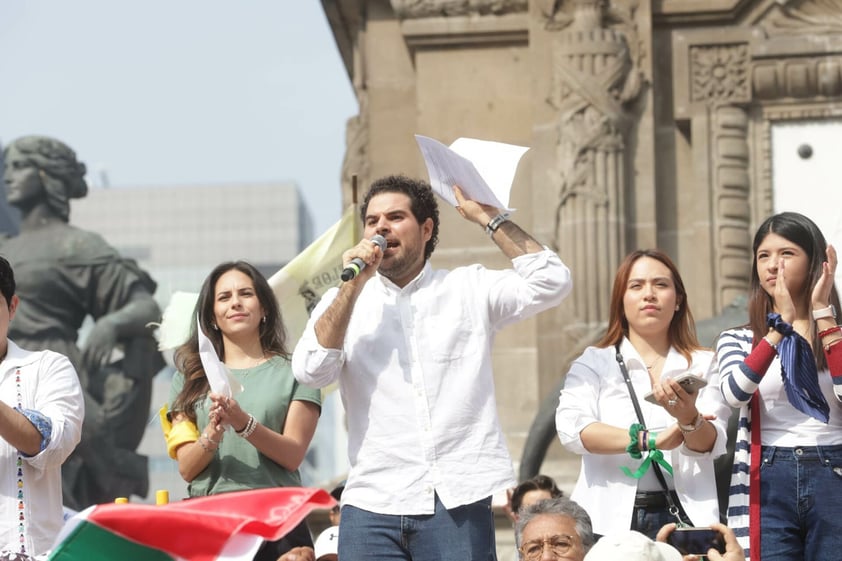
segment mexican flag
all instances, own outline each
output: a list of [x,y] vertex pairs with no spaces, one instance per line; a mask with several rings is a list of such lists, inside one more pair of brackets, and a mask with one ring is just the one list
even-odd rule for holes
[[64,526],[49,557],[48,561],[110,561],[115,559],[153,561],[250,561],[264,540],[278,540],[300,523],[315,508],[331,508],[336,502],[325,490],[305,488],[272,488],[228,493],[176,502],[160,506],[141,504],[104,504],[91,507],[75,515]]

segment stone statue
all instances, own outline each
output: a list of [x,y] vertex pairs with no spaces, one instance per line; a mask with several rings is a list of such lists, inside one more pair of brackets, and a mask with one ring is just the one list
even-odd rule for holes
[[[49,349],[67,355],[76,368],[85,393],[86,410],[81,443],[62,468],[64,505],[74,509],[112,500],[117,496],[146,495],[148,490],[147,458],[134,452],[142,437],[149,413],[152,379],[164,364],[148,324],[160,320],[160,310],[153,297],[156,284],[133,260],[125,259],[99,235],[69,225],[69,199],[86,196],[85,165],[77,160],[74,151],[58,140],[33,135],[16,139],[3,152],[5,165],[4,178],[8,203],[21,211],[20,235],[3,240],[0,251],[15,268],[21,305],[8,333],[21,347],[33,350]],[[94,322],[80,349],[76,341],[84,320],[90,316]]]

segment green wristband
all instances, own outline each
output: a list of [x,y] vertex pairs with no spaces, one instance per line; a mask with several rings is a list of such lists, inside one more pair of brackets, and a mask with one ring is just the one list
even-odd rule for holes
[[639,423],[635,423],[630,426],[629,431],[630,442],[629,443],[625,450],[633,459],[640,459],[642,456],[639,443],[640,436],[639,433],[645,429],[643,425]]

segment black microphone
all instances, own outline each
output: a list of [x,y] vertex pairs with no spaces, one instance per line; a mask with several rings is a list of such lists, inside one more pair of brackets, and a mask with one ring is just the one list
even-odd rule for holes
[[[347,266],[343,270],[341,274],[341,280],[346,282],[353,279],[366,267],[366,263],[362,259],[357,257],[351,260]],[[380,234],[374,236],[369,240],[381,249],[381,251],[385,251],[387,244],[386,239]]]

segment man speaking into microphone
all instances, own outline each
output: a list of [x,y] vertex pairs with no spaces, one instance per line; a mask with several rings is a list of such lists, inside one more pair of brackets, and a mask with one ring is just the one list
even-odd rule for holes
[[[294,377],[307,386],[323,387],[337,380],[347,416],[350,470],[343,493],[338,557],[343,561],[393,560],[432,561],[447,559],[486,561],[497,559],[490,496],[515,485],[512,464],[497,417],[490,353],[495,333],[505,326],[557,305],[571,290],[570,272],[555,253],[541,245],[496,208],[465,199],[457,186],[453,188],[461,217],[482,227],[512,263],[513,269],[497,271],[474,265],[448,270],[434,270],[428,262],[439,237],[439,212],[434,194],[429,184],[399,175],[375,180],[360,206],[365,238],[342,256],[346,266],[356,259],[364,265],[342,285],[327,292],[318,304],[292,357]],[[385,239],[385,249],[376,243],[378,234]]]

